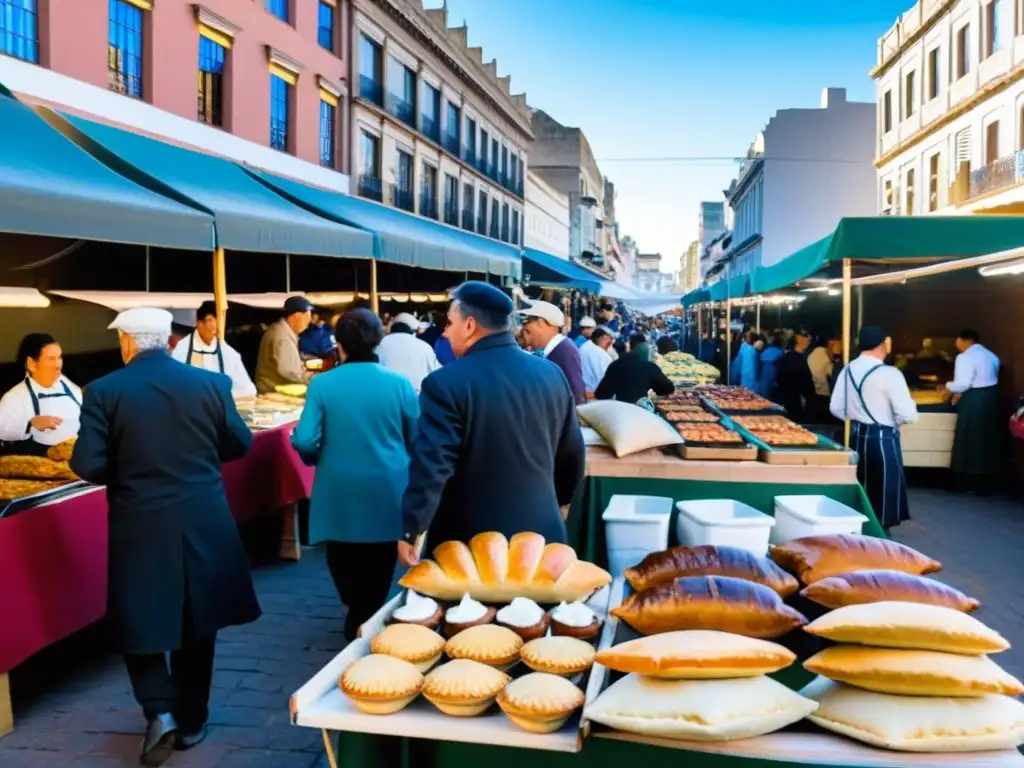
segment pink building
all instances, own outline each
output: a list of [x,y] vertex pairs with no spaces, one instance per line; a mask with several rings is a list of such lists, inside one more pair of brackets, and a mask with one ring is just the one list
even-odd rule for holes
[[349,192],[348,69],[350,40],[347,0],[0,0],[0,83],[24,99],[239,161],[325,188]]

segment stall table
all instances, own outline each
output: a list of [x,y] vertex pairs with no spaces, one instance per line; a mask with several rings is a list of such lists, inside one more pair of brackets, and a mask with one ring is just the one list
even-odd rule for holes
[[254,431],[252,449],[244,458],[224,465],[222,471],[229,504],[236,522],[243,523],[269,513],[273,513],[292,506],[310,497],[315,469],[305,465],[291,445],[289,438],[295,423],[287,423],[272,428]]

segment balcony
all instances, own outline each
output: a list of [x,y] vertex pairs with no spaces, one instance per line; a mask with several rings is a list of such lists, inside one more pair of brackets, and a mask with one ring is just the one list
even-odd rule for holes
[[359,174],[357,182],[357,192],[358,196],[379,202],[382,202],[382,184],[381,180],[378,176],[370,174]]
[[419,215],[436,220],[438,219],[438,200],[429,187],[425,187],[421,189],[420,200],[420,206]]
[[411,127],[416,129],[415,114],[415,109],[413,104],[402,97],[389,92],[387,95],[387,111],[391,114]]
[[399,209],[409,212],[414,212],[415,204],[414,195],[411,189],[406,189],[402,188],[397,185],[391,185],[390,204]]
[[950,186],[948,199],[950,204],[961,206],[983,197],[1018,186],[1024,182],[1024,151],[1018,151],[1010,155],[1005,156],[981,168],[972,171],[966,163],[961,164],[954,181]]
[[462,228],[470,232],[474,232],[474,215],[472,209],[466,208],[462,214]]
[[454,226],[458,226],[459,219],[458,212],[458,205],[454,201],[450,200],[445,202],[444,209],[444,223]]
[[476,168],[477,166],[477,158],[475,148],[467,146],[463,146],[461,156],[463,161],[471,167]]
[[442,145],[446,151],[457,157],[460,155],[460,143],[459,136],[448,133],[443,135]]
[[383,91],[382,84],[373,78],[365,75],[360,75],[360,83],[359,96],[379,107],[383,107]]
[[435,143],[440,144],[440,127],[439,123],[436,119],[423,115],[422,118],[422,134]]

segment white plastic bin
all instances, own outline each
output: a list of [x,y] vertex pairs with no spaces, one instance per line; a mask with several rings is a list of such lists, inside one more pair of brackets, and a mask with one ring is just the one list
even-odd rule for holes
[[771,539],[772,543],[782,543],[809,536],[833,534],[860,534],[867,518],[852,508],[833,499],[822,495],[786,495],[774,497],[776,525],[772,531]]
[[625,495],[613,495],[602,517],[604,522],[608,557],[613,576],[620,576],[625,568],[635,565],[647,555],[667,548],[673,499],[664,497]]
[[681,544],[691,546],[706,545],[729,546],[744,549],[758,556],[765,556],[768,550],[769,533],[776,520],[746,504],[733,500],[695,500],[678,502],[677,536]]

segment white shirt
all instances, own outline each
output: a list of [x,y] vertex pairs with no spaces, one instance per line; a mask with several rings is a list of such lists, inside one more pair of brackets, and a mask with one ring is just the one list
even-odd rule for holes
[[559,333],[552,338],[545,347],[543,352],[546,359],[550,354],[566,337]]
[[587,392],[595,392],[612,360],[608,353],[589,339],[580,349],[584,387]]
[[827,397],[830,393],[829,381],[832,374],[834,365],[828,349],[824,347],[816,347],[808,357],[808,364],[812,377],[817,395]]
[[[44,388],[30,378],[18,383],[0,398],[0,440],[15,442],[31,439],[42,445],[51,446],[59,444],[78,435],[80,428],[80,416],[82,397],[81,389],[62,375],[52,387]],[[32,387],[38,402],[39,414],[57,417],[63,420],[61,425],[54,430],[40,431],[33,428],[27,430],[30,420],[36,416],[28,386]],[[62,384],[66,384],[73,397],[67,397]]]
[[[240,354],[229,345],[215,338],[210,344],[204,343],[195,330],[191,335],[181,339],[172,351],[172,357],[180,362],[229,376],[232,382],[232,394],[234,398],[255,397],[257,393],[256,388],[244,366]],[[217,352],[218,343],[223,357],[224,371],[220,370]],[[188,360],[190,341],[192,346],[192,358]]]
[[[854,360],[841,372],[830,402],[830,411],[837,419],[844,419],[848,416],[853,421],[865,424],[878,423],[885,426],[894,427],[914,422],[918,419],[917,407],[912,399],[904,376],[897,368],[886,365],[876,358],[862,354]],[[864,378],[868,373],[881,365],[881,369]],[[861,396],[857,395],[857,385],[862,387]]]
[[979,343],[975,343],[955,358],[954,381],[947,383],[947,389],[953,393],[963,393],[970,389],[975,389],[995,386],[998,382],[998,377],[1000,366],[1000,360],[996,355]]
[[418,394],[421,390],[423,380],[432,372],[441,367],[431,346],[412,334],[400,332],[387,335],[376,350],[381,365],[406,377],[412,384]]

